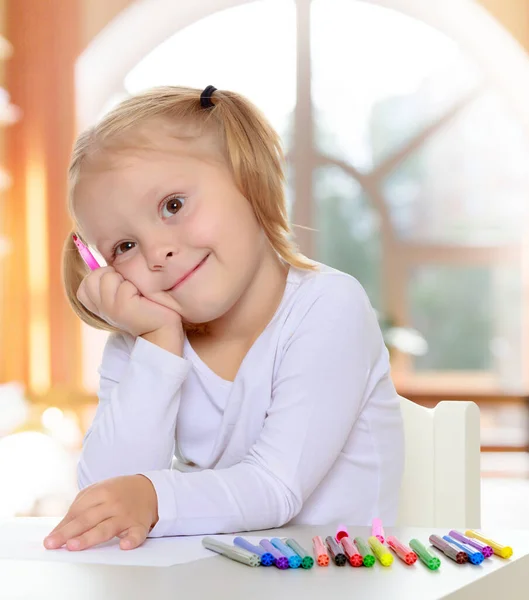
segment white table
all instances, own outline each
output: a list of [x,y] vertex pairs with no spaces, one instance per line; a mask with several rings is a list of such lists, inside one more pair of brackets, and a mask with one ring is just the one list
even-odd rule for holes
[[[463,600],[516,600],[529,598],[529,531],[490,530],[485,533],[500,543],[513,546],[514,556],[506,561],[495,556],[484,561],[481,566],[459,565],[437,553],[443,563],[438,571],[430,571],[419,561],[411,567],[406,566],[396,556],[392,566],[386,569],[378,563],[372,568],[337,567],[333,565],[326,568],[315,566],[309,571],[300,569],[281,571],[273,567],[251,568],[217,555],[190,563],[163,568],[113,566],[34,561],[0,560],[0,598],[15,600],[29,599],[78,600],[192,599],[231,600],[239,598],[256,600],[346,598],[361,598],[367,600],[427,600],[438,599]],[[293,537],[309,551],[313,535],[333,535],[335,527],[319,526],[315,527],[291,527],[248,534],[266,537]],[[427,546],[430,533],[446,535],[448,530],[410,528],[386,528],[386,535],[393,534],[406,544],[415,536]],[[370,534],[368,528],[349,527],[350,535],[366,537]]]

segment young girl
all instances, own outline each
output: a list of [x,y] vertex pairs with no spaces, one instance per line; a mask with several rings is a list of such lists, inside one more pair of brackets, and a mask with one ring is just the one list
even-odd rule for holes
[[77,140],[70,169],[70,210],[78,237],[102,255],[109,265],[89,272],[69,236],[64,251],[64,281],[69,300],[82,321],[110,332],[102,360],[98,410],[84,441],[78,469],[80,492],[63,520],[44,541],[45,547],[80,550],[119,536],[122,550],[139,546],[147,537],[222,533],[273,528],[290,524],[322,524],[339,521],[366,526],[376,515],[389,525],[395,523],[403,461],[403,435],[398,396],[391,381],[388,354],[373,310],[361,285],[351,276],[301,256],[290,241],[283,188],[282,153],[278,136],[254,105],[240,95],[208,86],[204,91],[174,87],[158,88],[126,100]]

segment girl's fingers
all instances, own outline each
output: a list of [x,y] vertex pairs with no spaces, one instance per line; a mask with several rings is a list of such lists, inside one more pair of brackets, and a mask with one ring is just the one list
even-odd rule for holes
[[49,549],[55,549],[61,547],[69,540],[83,534],[107,519],[111,514],[110,506],[107,504],[100,504],[84,511],[80,514],[71,513],[63,519],[64,523],[55,528],[44,540],[44,546]]
[[67,550],[77,551],[86,549],[108,541],[115,537],[123,528],[123,524],[120,517],[111,517],[100,522],[90,529],[82,534],[67,540],[66,544]]
[[89,486],[80,492],[79,492],[73,502],[68,511],[61,521],[53,528],[47,536],[48,538],[84,511],[91,507],[102,503],[102,500],[98,494],[94,494],[94,486]]
[[77,292],[76,296],[80,303],[87,309],[94,314],[98,314],[98,310],[96,305],[92,299],[93,295],[90,295],[87,289],[86,281],[84,279],[80,285]]
[[99,314],[98,308],[101,303],[100,284],[103,276],[109,273],[115,273],[114,267],[102,267],[88,274],[82,281],[77,293],[77,297],[82,304],[89,310],[95,314]]
[[136,525],[128,528],[127,534],[121,539],[120,544],[120,548],[123,550],[128,550],[136,548],[142,544],[145,540],[147,538],[148,530],[145,526],[140,525]]
[[114,271],[103,274],[101,278],[99,286],[100,304],[103,313],[111,312],[111,310],[115,303],[117,294],[120,287],[124,283],[124,278],[117,272]]

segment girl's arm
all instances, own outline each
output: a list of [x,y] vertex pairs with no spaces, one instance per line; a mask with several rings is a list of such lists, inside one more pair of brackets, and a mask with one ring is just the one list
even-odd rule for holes
[[180,398],[180,388],[190,369],[190,362],[140,337],[134,339],[131,335],[114,333],[109,336],[99,371],[100,375],[99,402],[94,421],[85,436],[78,466],[78,484],[80,489],[104,479],[124,475],[135,474],[142,470],[170,469],[174,449],[174,433]]
[[[331,469],[344,446],[359,414],[377,383],[388,377],[389,362],[376,317],[363,289],[353,278],[335,278],[314,302],[288,341],[284,351],[272,392],[272,401],[259,439],[241,462],[229,468],[188,473],[166,470],[157,470],[141,473],[151,480],[157,492],[159,520],[149,536],[207,534],[266,529],[282,526],[297,515],[305,502]],[[388,401],[395,413],[387,432],[396,442],[395,452],[399,452],[401,439],[395,432],[399,425],[398,400],[393,388],[390,384],[389,391],[377,406],[383,412]]]

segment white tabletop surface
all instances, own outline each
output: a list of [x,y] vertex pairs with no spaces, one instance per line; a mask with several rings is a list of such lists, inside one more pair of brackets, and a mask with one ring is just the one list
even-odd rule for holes
[[[507,561],[495,556],[486,560],[479,566],[457,564],[437,552],[442,562],[439,571],[430,571],[419,561],[409,568],[396,557],[392,566],[386,569],[378,563],[372,568],[337,567],[333,565],[326,568],[315,566],[311,570],[293,569],[282,571],[274,567],[251,568],[217,555],[190,563],[163,568],[114,566],[86,564],[69,564],[57,562],[0,560],[0,598],[21,599],[86,600],[180,599],[189,598],[223,600],[246,598],[253,600],[347,598],[361,598],[367,600],[429,600],[433,599],[468,600],[529,599],[529,531],[487,530],[486,534],[500,543],[512,546],[514,556]],[[333,526],[291,527],[249,534],[267,537],[293,537],[309,551],[313,535],[327,536],[336,532]],[[428,538],[431,533],[446,535],[448,530],[412,528],[386,528],[386,535],[393,534],[404,543],[415,537],[429,547]],[[366,537],[371,534],[369,528],[349,527],[350,535]]]

